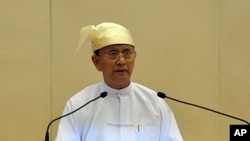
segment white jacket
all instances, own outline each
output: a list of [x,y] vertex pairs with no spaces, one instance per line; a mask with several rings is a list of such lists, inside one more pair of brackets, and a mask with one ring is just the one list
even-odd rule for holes
[[76,109],[91,100],[99,96],[101,92],[105,91],[109,93],[105,98],[101,98],[73,114],[60,120],[56,141],[183,141],[182,137],[180,133],[174,116],[171,110],[164,100],[158,97],[154,91],[139,84],[131,82],[128,87],[120,90],[113,89],[109,87],[103,82],[87,87],[68,100],[63,115],[68,113]]

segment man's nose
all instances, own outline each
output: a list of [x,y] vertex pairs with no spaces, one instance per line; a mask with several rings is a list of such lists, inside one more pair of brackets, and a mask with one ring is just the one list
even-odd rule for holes
[[126,61],[123,55],[121,54],[120,54],[117,59],[117,63],[118,65],[122,65],[126,64]]

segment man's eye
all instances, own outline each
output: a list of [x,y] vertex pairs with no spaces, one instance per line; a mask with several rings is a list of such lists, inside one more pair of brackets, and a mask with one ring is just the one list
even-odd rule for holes
[[113,51],[107,53],[110,54],[108,55],[114,56],[118,54],[117,52]]
[[123,53],[126,55],[129,55],[133,53],[131,51],[127,51]]

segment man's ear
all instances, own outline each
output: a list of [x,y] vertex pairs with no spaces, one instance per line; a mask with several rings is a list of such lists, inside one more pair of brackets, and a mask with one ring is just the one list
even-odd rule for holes
[[100,63],[99,56],[95,55],[94,56],[93,54],[91,58],[93,63],[98,71],[101,71]]

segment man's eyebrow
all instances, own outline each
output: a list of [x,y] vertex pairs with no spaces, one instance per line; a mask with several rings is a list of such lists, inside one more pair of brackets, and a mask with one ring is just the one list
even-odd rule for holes
[[119,51],[113,48],[110,49],[107,49],[107,52],[117,52]]
[[127,48],[122,51],[133,51],[133,49],[131,48]]

